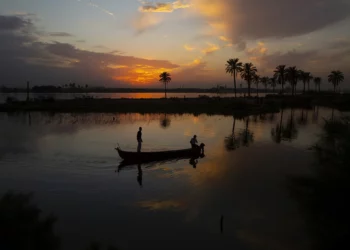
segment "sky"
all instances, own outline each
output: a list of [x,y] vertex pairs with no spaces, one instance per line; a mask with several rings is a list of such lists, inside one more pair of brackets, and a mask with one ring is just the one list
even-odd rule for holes
[[72,82],[83,85],[113,87],[163,87],[159,81],[159,73],[166,71],[173,76],[169,87],[213,87],[219,84],[231,86],[233,81],[231,76],[225,73],[225,62],[231,58],[239,58],[242,63],[251,62],[257,67],[259,75],[271,77],[276,66],[282,64],[293,66],[323,78],[323,87],[328,86],[327,76],[331,70],[341,70],[345,76],[345,81],[341,87],[350,89],[350,42],[350,0],[181,0],[166,1],[116,0],[1,0],[0,5],[0,86],[22,86],[28,80],[34,85],[62,85]]

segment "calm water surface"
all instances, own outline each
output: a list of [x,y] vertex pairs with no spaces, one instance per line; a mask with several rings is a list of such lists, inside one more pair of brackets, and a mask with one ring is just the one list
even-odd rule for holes
[[[59,219],[56,225],[57,234],[62,238],[63,249],[83,249],[92,241],[115,245],[122,249],[174,249],[185,248],[208,249],[309,249],[310,241],[306,227],[297,204],[289,195],[285,179],[291,175],[309,173],[313,157],[308,148],[315,142],[324,118],[329,118],[333,111],[321,108],[313,110],[286,110],[282,113],[251,117],[240,120],[222,116],[165,115],[115,114],[59,114],[53,115],[37,113],[14,115],[0,114],[0,195],[9,190],[33,192],[38,206],[47,214],[54,213]],[[206,144],[205,157],[199,160],[195,167],[186,160],[150,164],[118,168],[121,160],[114,148],[118,142],[124,150],[136,150],[136,133],[139,126],[143,127],[144,151],[187,148],[192,135],[196,133],[200,141]],[[276,133],[280,124],[286,129],[282,134]],[[223,233],[219,225],[223,215]]]

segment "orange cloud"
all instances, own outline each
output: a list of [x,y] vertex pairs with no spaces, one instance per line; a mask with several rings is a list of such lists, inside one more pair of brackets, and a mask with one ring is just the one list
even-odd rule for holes
[[220,49],[220,47],[214,44],[208,43],[208,47],[202,50],[202,54],[203,53],[207,55],[212,53]]
[[220,36],[219,39],[226,42],[230,42],[230,39],[224,36]]
[[192,47],[188,45],[184,45],[185,50],[190,51],[192,51],[196,49],[197,48]]
[[158,82],[159,78],[159,74],[165,71],[169,72],[172,69],[163,68],[159,68],[147,65],[134,65],[133,67],[129,67],[129,70],[115,72],[119,74],[113,77],[114,80],[126,82],[132,84],[148,84]]
[[170,13],[177,9],[183,9],[191,7],[191,5],[181,0],[179,0],[172,3],[154,3],[154,4],[146,2],[141,2],[143,5],[139,7],[139,11],[142,12],[153,12]]
[[257,55],[263,55],[267,53],[268,52],[268,48],[266,46],[263,42],[258,42],[257,45],[257,47],[251,48],[246,50],[246,52],[249,56],[253,56],[253,57]]

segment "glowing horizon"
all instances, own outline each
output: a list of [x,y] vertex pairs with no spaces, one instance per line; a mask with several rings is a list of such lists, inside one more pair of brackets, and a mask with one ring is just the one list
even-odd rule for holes
[[[164,71],[170,72],[173,79],[170,86],[177,87],[184,85],[188,87],[211,87],[217,84],[232,84],[232,79],[224,70],[226,61],[231,58],[239,58],[241,62],[252,62],[258,69],[260,75],[271,76],[274,68],[280,64],[294,66],[318,76],[325,78],[331,70],[340,69],[346,76],[350,71],[350,35],[348,31],[350,11],[350,4],[341,0],[327,0],[320,4],[318,0],[303,1],[297,0],[292,4],[287,0],[270,0],[269,4],[263,4],[258,0],[202,0],[154,1],[122,0],[117,2],[109,0],[65,0],[58,2],[51,0],[38,4],[33,0],[23,1],[0,2],[0,43],[3,66],[0,70],[0,81],[6,85],[20,86],[26,78],[39,84],[61,84],[73,80],[84,84],[122,87],[159,86],[158,75]],[[301,15],[295,2],[300,2],[305,10]],[[243,10],[249,8],[249,14]],[[288,13],[283,12],[284,9],[288,9]],[[333,11],[327,11],[331,6]]]

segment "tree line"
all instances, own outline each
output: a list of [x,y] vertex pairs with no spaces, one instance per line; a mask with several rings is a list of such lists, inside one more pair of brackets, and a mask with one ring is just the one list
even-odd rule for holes
[[[248,87],[248,96],[251,96],[251,85],[252,83],[256,84],[257,88],[257,95],[259,88],[259,82],[264,86],[266,91],[268,86],[272,87],[274,93],[277,84],[281,84],[281,88],[280,92],[284,94],[284,88],[286,83],[289,83],[292,89],[292,95],[296,95],[296,87],[299,81],[303,83],[303,93],[306,94],[306,84],[307,86],[307,91],[310,91],[310,83],[313,79],[315,86],[315,90],[320,92],[320,88],[322,81],[322,77],[314,77],[311,73],[300,70],[295,66],[288,67],[285,65],[278,65],[273,72],[273,76],[271,77],[264,76],[264,77],[259,76],[257,68],[251,63],[244,63],[240,62],[238,58],[233,59],[229,59],[225,66],[226,73],[230,74],[233,78],[234,83],[235,97],[237,93],[236,88],[236,80],[239,74],[241,78],[247,83]],[[336,92],[336,88],[340,83],[344,81],[344,75],[340,70],[335,70],[330,73],[328,77],[328,81],[332,84],[334,88],[334,92]]]

